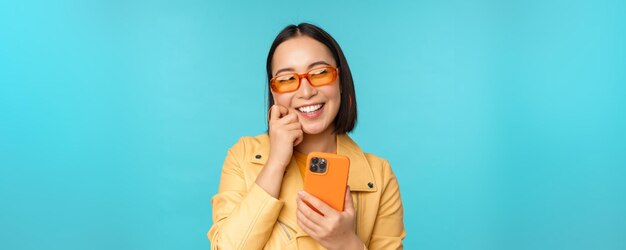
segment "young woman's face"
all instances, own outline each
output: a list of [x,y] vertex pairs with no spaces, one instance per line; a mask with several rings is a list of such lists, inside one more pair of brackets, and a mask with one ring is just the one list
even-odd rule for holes
[[[295,112],[298,116],[300,122],[304,133],[309,134],[318,134],[328,129],[333,129],[333,122],[338,112],[340,104],[340,96],[339,76],[334,83],[317,87],[312,86],[306,78],[301,79],[301,83],[299,89],[295,91],[286,93],[277,93],[272,91],[274,103],[288,108],[290,113]],[[287,73],[294,73],[303,74],[308,72],[312,69],[325,66],[330,66],[337,67],[336,63],[329,49],[323,44],[307,36],[299,36],[288,40],[280,44],[275,50],[272,61],[272,76],[281,75]],[[319,105],[317,104],[321,104],[321,108],[316,111],[314,111]]]

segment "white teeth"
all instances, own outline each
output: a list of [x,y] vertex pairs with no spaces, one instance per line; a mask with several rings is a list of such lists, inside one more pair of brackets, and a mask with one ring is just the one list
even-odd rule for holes
[[298,109],[300,112],[304,112],[308,113],[313,112],[319,110],[322,106],[322,104],[315,104],[317,105],[306,106],[298,108]]

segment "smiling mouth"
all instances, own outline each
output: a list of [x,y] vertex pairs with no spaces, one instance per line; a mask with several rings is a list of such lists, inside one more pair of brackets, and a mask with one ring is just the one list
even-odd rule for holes
[[324,106],[324,103],[320,103],[318,104],[311,105],[307,106],[304,106],[297,108],[297,110],[303,113],[312,113],[320,109]]

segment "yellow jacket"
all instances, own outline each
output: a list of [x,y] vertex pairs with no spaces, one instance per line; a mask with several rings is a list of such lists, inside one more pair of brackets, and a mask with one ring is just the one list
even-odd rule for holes
[[[296,216],[296,205],[297,191],[303,189],[303,182],[294,158],[287,167],[283,180],[279,199],[274,198],[255,183],[256,178],[269,156],[270,142],[267,133],[254,137],[243,137],[233,146],[228,151],[222,170],[218,193],[211,200],[213,207],[213,224],[207,235],[211,243],[211,249],[325,249],[298,227]],[[398,182],[387,161],[372,154],[364,153],[347,134],[337,135],[337,154],[349,156],[350,164],[349,183],[356,213],[355,232],[368,249],[403,249],[402,241],[406,234],[403,222],[403,209]]]

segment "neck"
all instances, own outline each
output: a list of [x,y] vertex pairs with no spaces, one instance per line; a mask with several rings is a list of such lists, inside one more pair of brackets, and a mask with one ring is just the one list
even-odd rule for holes
[[305,154],[312,152],[319,152],[336,153],[336,133],[333,132],[333,128],[329,127],[328,129],[321,133],[317,134],[303,134],[303,141],[298,145],[294,149],[299,152]]

